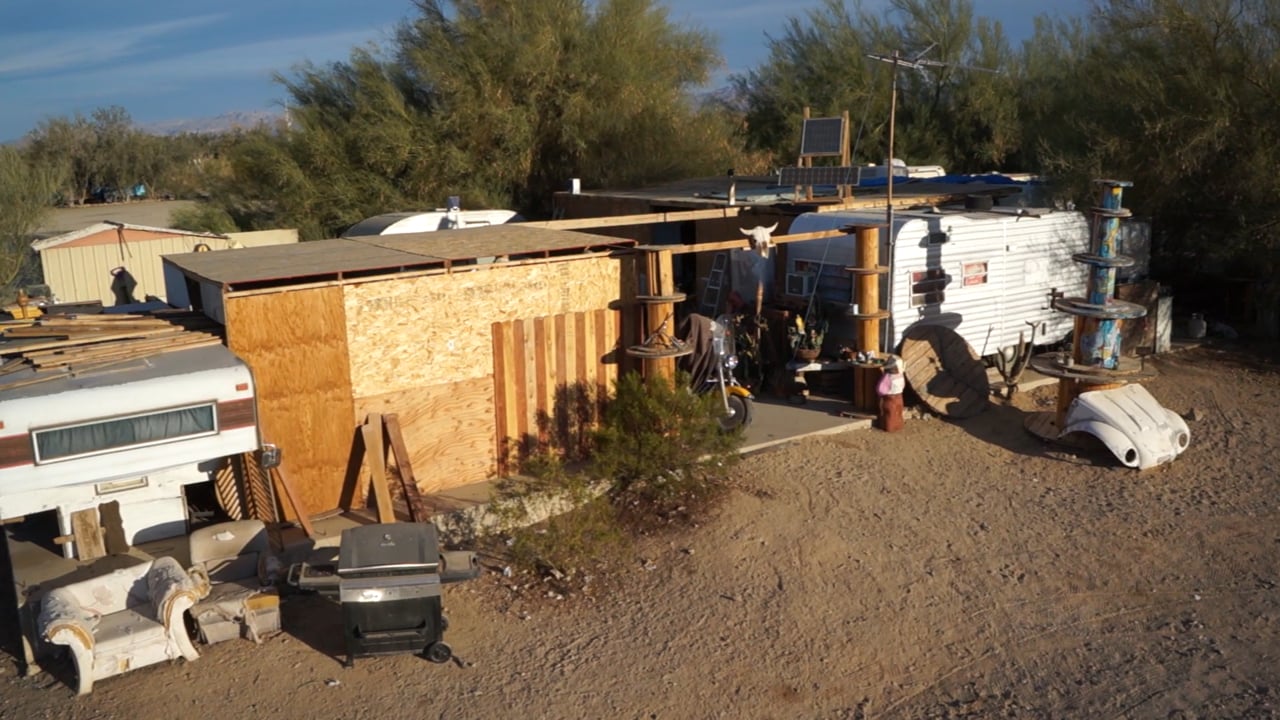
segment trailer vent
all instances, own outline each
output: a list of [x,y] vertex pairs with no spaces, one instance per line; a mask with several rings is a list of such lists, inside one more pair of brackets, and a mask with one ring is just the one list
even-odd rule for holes
[[815,274],[811,272],[793,272],[786,275],[786,294],[805,297],[812,295],[816,278]]

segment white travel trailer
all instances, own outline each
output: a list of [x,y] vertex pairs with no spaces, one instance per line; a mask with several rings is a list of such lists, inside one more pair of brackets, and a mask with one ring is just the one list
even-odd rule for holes
[[[259,450],[254,386],[249,367],[221,344],[144,356],[113,371],[25,383],[8,374],[8,387],[0,391],[0,521],[56,510],[60,532],[65,536],[73,534],[71,514],[117,500],[124,537],[130,545],[187,534],[188,519],[183,487],[209,479],[224,457]],[[73,558],[74,542],[63,544],[64,556]],[[35,379],[38,371],[23,371]]]
[[[880,231],[880,258],[890,269],[881,281],[880,298],[882,308],[891,310],[883,349],[898,349],[906,330],[917,324],[945,325],[960,334],[979,356],[989,356],[1018,345],[1020,334],[1027,340],[1034,324],[1036,345],[1061,342],[1073,328],[1073,317],[1051,307],[1055,295],[1082,296],[1086,288],[1086,267],[1072,260],[1073,254],[1089,252],[1090,230],[1082,212],[996,207],[989,210],[937,209],[895,211],[891,234]],[[787,289],[792,295],[815,291],[824,303],[847,308],[851,302],[851,274],[843,269],[856,263],[854,236],[787,244]],[[803,213],[792,222],[788,234],[833,230],[852,225],[885,225],[885,212],[878,211]],[[839,324],[831,317],[833,333]]]
[[520,217],[512,210],[462,210],[454,208],[425,212],[404,212],[379,215],[360,221],[343,233],[344,238],[367,236],[430,232],[439,230],[481,227],[518,221]]

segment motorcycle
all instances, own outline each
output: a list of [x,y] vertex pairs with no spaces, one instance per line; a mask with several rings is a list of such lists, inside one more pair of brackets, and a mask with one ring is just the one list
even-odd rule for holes
[[695,316],[709,323],[710,339],[706,356],[694,359],[693,366],[702,369],[694,374],[693,385],[694,391],[700,394],[715,392],[722,400],[724,412],[718,419],[722,430],[729,432],[749,426],[753,415],[753,394],[737,381],[733,371],[738,366],[733,329],[733,321],[731,315],[722,315],[715,319]]

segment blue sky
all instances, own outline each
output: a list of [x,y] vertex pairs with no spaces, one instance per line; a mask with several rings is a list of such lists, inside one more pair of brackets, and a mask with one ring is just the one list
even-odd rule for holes
[[[181,3],[168,0],[5,0],[0,5],[0,142],[21,138],[43,118],[91,113],[96,107],[122,105],[138,123],[217,116],[231,111],[278,111],[285,93],[270,77],[305,60],[322,63],[346,58],[353,46],[387,40],[394,25],[414,11],[410,0],[225,0],[215,3]],[[718,37],[727,66],[718,78],[748,70],[766,60],[766,33],[777,37],[785,20],[820,4],[816,0],[664,0],[673,21],[706,29]],[[1029,35],[1035,14],[1083,13],[1088,0],[973,0],[977,14],[1001,19],[1007,35],[1017,41]],[[864,7],[874,11],[885,0],[864,0]]]

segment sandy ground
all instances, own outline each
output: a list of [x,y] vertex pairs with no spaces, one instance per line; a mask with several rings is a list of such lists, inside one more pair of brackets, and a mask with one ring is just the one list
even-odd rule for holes
[[193,207],[197,204],[193,201],[175,200],[171,201],[153,200],[144,200],[125,203],[94,204],[75,207],[57,208],[51,211],[45,219],[36,233],[45,237],[56,234],[78,230],[98,222],[106,220],[155,227],[168,227],[171,213],[177,209]]
[[1052,407],[1053,388],[1039,389],[964,422],[912,420],[901,434],[861,431],[796,441],[745,459],[727,505],[699,528],[642,542],[608,594],[548,599],[542,586],[515,591],[499,572],[446,590],[450,642],[463,663],[437,666],[411,656],[363,659],[343,670],[337,608],[315,596],[288,599],[285,633],[259,647],[240,641],[205,648],[198,662],[153,666],[102,682],[90,697],[76,700],[55,677],[16,678],[13,664],[0,665],[0,718],[160,718],[190,716],[315,718],[437,717],[442,718],[1270,718],[1280,706],[1280,443],[1280,375],[1273,366],[1207,348],[1160,358],[1161,376],[1147,385],[1167,408],[1194,415],[1192,446],[1176,463],[1141,473],[1118,467],[1107,455],[1075,454],[1044,445],[1021,429],[1025,411]]

